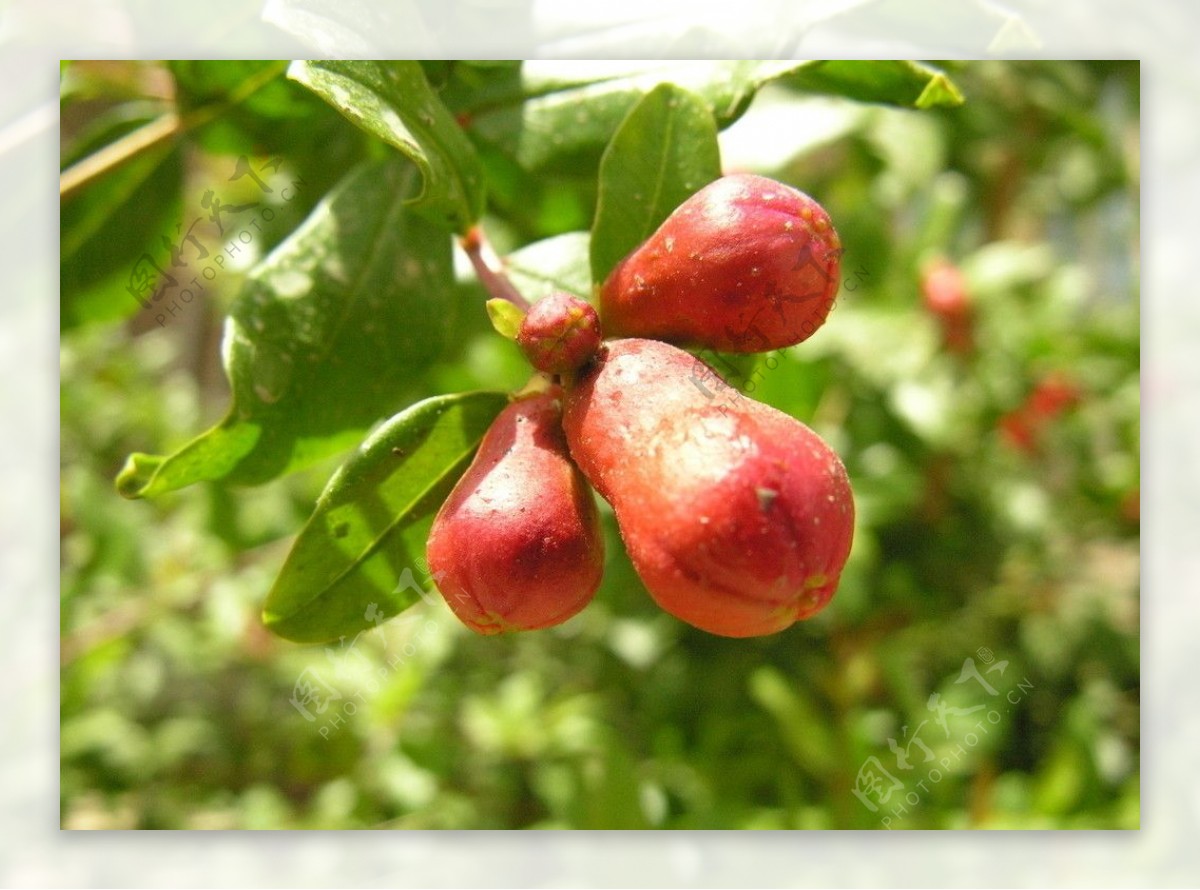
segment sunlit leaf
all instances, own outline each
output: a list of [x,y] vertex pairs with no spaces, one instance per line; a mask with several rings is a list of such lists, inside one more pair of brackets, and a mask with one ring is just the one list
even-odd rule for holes
[[412,61],[383,61],[295,61],[287,74],[318,94],[354,123],[394,147],[417,164],[422,176],[422,190],[413,200],[415,206],[456,231],[465,231],[481,214],[484,200],[483,181],[479,161],[468,139],[430,87],[419,63]]
[[405,200],[416,174],[403,160],[395,159],[358,168],[314,210],[306,222],[253,270],[227,321],[223,356],[233,392],[233,406],[223,421],[170,456],[132,455],[117,481],[119,490],[130,498],[151,495],[210,479],[256,485],[351,445],[374,422],[405,404],[426,365],[440,354],[452,320],[453,298],[449,236],[410,211]]
[[448,85],[442,96],[450,107],[465,117],[474,133],[505,151],[527,169],[564,168],[596,159],[631,108],[659,83],[670,83],[697,94],[708,106],[720,129],[740,118],[761,86],[779,79],[794,79],[797,87],[859,100],[915,107],[920,99],[925,104],[956,104],[957,92],[940,71],[911,62],[857,61],[838,63],[796,60],[687,61],[594,61],[590,62],[537,60],[483,75],[470,69]]
[[633,108],[615,134],[600,164],[600,191],[590,247],[592,281],[603,282],[613,267],[628,253],[650,236],[675,208],[700,188],[720,176],[721,168],[716,125],[707,106],[696,95],[667,83],[656,87]]
[[418,568],[431,519],[466,467],[489,425],[508,401],[503,393],[480,392],[434,397],[410,407],[377,430],[333,476],[318,501],[316,510],[298,537],[265,603],[263,620],[272,631],[291,640],[314,643],[367,629],[415,604],[427,586]]

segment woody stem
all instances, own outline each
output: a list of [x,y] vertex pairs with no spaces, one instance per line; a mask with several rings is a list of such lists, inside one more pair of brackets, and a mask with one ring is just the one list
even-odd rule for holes
[[460,245],[470,260],[480,282],[491,297],[506,300],[526,313],[532,305],[520,294],[505,273],[501,262],[489,244],[480,226],[476,225],[470,228],[459,240]]
[[283,74],[287,68],[286,61],[266,67],[247,79],[223,101],[193,109],[182,115],[172,110],[81,160],[60,174],[60,199],[66,199],[93,180],[154,148],[202,126],[244,101],[268,83]]

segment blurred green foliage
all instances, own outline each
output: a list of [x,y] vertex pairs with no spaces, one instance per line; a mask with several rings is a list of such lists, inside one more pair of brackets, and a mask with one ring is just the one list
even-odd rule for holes
[[[260,624],[262,601],[336,459],[257,488],[198,486],[147,501],[122,501],[112,483],[128,452],[180,444],[221,415],[229,397],[217,357],[221,320],[247,270],[234,268],[168,325],[144,313],[119,324],[81,324],[63,332],[61,361],[62,565],[61,797],[64,828],[1136,828],[1139,824],[1139,65],[1125,62],[989,62],[946,65],[967,103],[916,112],[815,95],[786,80],[765,88],[721,139],[725,165],[774,175],[821,200],[846,244],[841,295],[825,328],[801,346],[725,368],[733,384],[811,424],[844,457],[859,508],[854,550],[833,604],[817,618],[772,637],[729,641],[691,629],[655,608],[629,565],[606,507],[609,564],[596,602],[561,628],[500,638],[476,638],[436,602],[425,602],[376,630],[324,646],[298,646],[272,637]],[[502,252],[588,224],[595,207],[595,179],[566,168],[543,180],[528,203],[515,200],[527,171],[481,144],[490,182],[508,177],[514,194],[497,196],[484,223]],[[113,109],[158,99],[167,69],[153,64],[73,63],[63,70],[63,159],[74,158]],[[457,348],[416,383],[425,393],[522,386],[528,373],[513,345],[490,332],[477,284],[459,281]],[[331,135],[298,142],[287,162],[303,172],[382,150],[281,82],[279,119]],[[220,139],[216,128],[187,154],[185,217],[203,189],[227,179],[234,153],[264,137],[246,107]],[[959,269],[967,306],[957,321],[931,310],[921,284],[939,262]],[[196,67],[186,70],[194,102],[230,86],[201,90]],[[264,251],[299,222],[296,216],[258,247]],[[302,213],[322,195],[313,189],[289,212]]]

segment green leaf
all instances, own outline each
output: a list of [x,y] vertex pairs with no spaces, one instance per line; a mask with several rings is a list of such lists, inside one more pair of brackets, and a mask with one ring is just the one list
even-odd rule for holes
[[482,163],[487,186],[488,213],[507,219],[525,241],[590,228],[594,217],[597,188],[595,167],[583,165],[568,172],[530,172],[496,147],[481,140],[474,139]]
[[205,106],[238,106],[256,116],[276,120],[310,116],[319,105],[309,94],[284,78],[288,65],[287,61],[267,60],[222,59],[218,60],[177,60],[167,63],[175,82],[177,101],[183,114]]
[[[182,214],[183,159],[179,147],[168,144],[147,151],[102,175],[62,202],[60,213],[60,258],[61,326],[65,330],[87,322],[111,321],[132,316],[143,309],[138,297],[129,290],[138,267],[149,257],[160,263],[169,262],[163,242],[177,243],[176,227]],[[154,118],[141,114],[117,113],[73,153],[81,156],[103,147]]]
[[695,94],[670,84],[659,84],[629,112],[603,155],[599,175],[599,197],[590,246],[591,280],[602,283],[616,264],[653,233],[675,208],[700,188],[722,175],[716,125],[707,105]]
[[564,291],[587,299],[592,289],[588,261],[590,237],[587,232],[570,232],[530,244],[506,256],[503,262],[509,278],[520,293],[532,304],[556,291]]
[[459,233],[463,232],[480,217],[484,203],[483,179],[480,162],[470,142],[429,85],[420,64],[414,61],[369,62],[371,61],[294,61],[287,74],[318,94],[355,124],[391,145],[417,164],[424,182],[420,193],[413,200],[415,206]]
[[965,98],[949,78],[940,72],[929,79],[913,104],[918,109],[925,109],[942,106],[951,107],[960,105],[965,102]]
[[440,355],[452,320],[453,298],[450,236],[410,212],[405,201],[417,173],[404,160],[396,158],[357,167],[317,206],[307,221],[252,270],[226,324],[223,353],[234,401],[224,421],[168,457],[133,454],[117,480],[118,490],[130,498],[152,495],[207,479],[245,484],[259,484],[352,445],[372,423],[403,406],[425,366]]
[[889,60],[881,61],[833,60],[809,63],[783,79],[787,85],[809,92],[816,92],[853,99],[863,102],[880,103],[922,109],[940,106],[956,106],[963,103],[964,97],[944,73],[932,67],[911,61]]
[[749,692],[752,699],[775,719],[780,734],[798,763],[813,776],[826,776],[834,767],[836,760],[836,745],[823,708],[807,694],[802,685],[791,681],[775,667],[765,666],[756,670],[749,678]]
[[496,332],[510,340],[515,340],[525,316],[525,312],[508,300],[501,298],[494,298],[486,301],[486,309],[491,323]]
[[424,553],[425,540],[434,515],[464,471],[488,427],[508,402],[503,393],[480,392],[434,397],[410,407],[380,427],[334,475],[317,501],[316,509],[298,537],[266,600],[262,619],[275,634],[299,642],[319,642],[355,633],[401,612],[418,601],[423,586],[412,571]]
[[251,155],[285,155],[293,164],[304,168],[304,178],[312,182],[330,179],[351,136],[361,143],[366,141],[362,132],[352,127],[326,103],[309,90],[285,77],[288,62],[251,60],[186,60],[167,63],[175,81],[176,103],[188,129],[188,138],[209,152]]
[[660,83],[671,83],[695,93],[707,104],[720,129],[739,119],[760,87],[777,79],[797,76],[811,68],[820,70],[808,80],[798,79],[797,86],[863,101],[883,102],[913,107],[932,80],[944,84],[927,95],[925,102],[952,102],[957,92],[941,72],[910,62],[874,61],[832,63],[786,60],[695,61],[601,61],[591,62],[538,60],[484,74],[477,69],[456,64],[442,98],[466,119],[473,134],[506,152],[528,170],[567,169],[596,160],[634,103]]

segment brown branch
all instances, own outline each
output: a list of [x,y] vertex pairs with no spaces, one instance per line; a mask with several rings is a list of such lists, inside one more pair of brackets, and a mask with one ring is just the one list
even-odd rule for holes
[[79,161],[60,174],[60,200],[67,198],[96,178],[110,170],[155,147],[203,125],[243,102],[268,83],[286,71],[287,62],[266,67],[245,81],[222,102],[194,109],[182,117],[174,111],[169,111],[163,115]]
[[71,166],[60,175],[60,199],[68,198],[79,189],[108,170],[118,166],[138,155],[174,138],[182,131],[181,119],[173,112],[168,112],[162,116],[129,133]]

